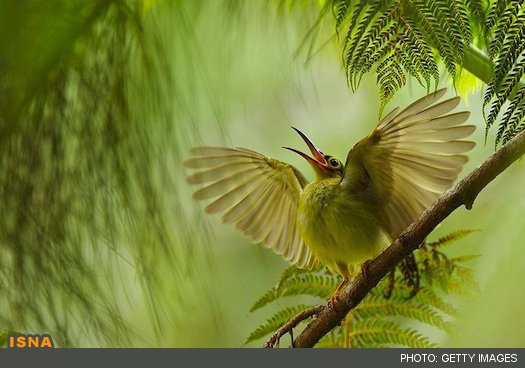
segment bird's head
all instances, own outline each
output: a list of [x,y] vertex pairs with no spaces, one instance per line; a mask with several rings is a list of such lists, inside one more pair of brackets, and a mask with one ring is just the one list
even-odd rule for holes
[[330,155],[326,155],[316,147],[313,143],[305,134],[295,127],[292,127],[301,137],[305,142],[313,157],[311,157],[301,151],[288,147],[282,147],[298,154],[307,160],[313,168],[315,170],[318,180],[333,178],[342,177],[344,172],[344,167],[340,160]]

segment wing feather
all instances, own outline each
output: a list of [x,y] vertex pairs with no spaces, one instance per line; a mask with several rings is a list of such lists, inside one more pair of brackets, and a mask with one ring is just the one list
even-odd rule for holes
[[400,112],[396,108],[379,122],[377,127],[368,137],[361,141],[349,152],[344,175],[341,185],[352,191],[362,190],[362,184],[367,177],[370,183],[368,189],[378,198],[379,214],[386,231],[394,239],[445,191],[453,184],[468,158],[464,153],[469,151],[475,146],[474,142],[464,140],[474,132],[475,125],[461,125],[471,116],[469,112],[450,113],[460,102],[459,96],[439,102],[447,90],[443,89],[419,99]]
[[296,224],[299,200],[303,187],[308,183],[300,172],[292,166],[265,156],[249,149],[206,146],[193,148],[189,151],[194,155],[184,162],[185,167],[201,170],[188,176],[187,180],[190,184],[203,186],[192,195],[197,200],[213,200],[204,210],[208,213],[222,213],[222,221],[234,226],[254,243],[262,243],[265,247],[270,248],[298,267],[310,267],[315,263],[315,259],[299,235]]

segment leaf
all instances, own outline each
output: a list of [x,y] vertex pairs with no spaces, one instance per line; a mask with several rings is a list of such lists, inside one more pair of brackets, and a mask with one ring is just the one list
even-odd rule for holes
[[452,244],[456,241],[461,239],[470,234],[480,231],[481,230],[459,230],[446,235],[440,238],[436,241],[428,243],[428,246],[435,248],[444,247]]
[[298,275],[288,278],[273,289],[268,290],[250,309],[250,312],[257,310],[278,299],[285,296],[307,295],[326,299],[331,296],[340,282],[337,277],[307,273],[303,275]]
[[[447,294],[463,295],[478,289],[472,269],[463,265],[476,257],[471,255],[465,255],[449,258],[440,249],[476,230],[461,230],[449,234],[426,244],[416,253],[413,259],[418,268],[426,269],[421,287],[413,298],[406,298],[411,289],[410,283],[405,282],[403,273],[394,274],[394,287],[387,299],[384,295],[384,289],[390,287],[390,280],[386,279],[382,280],[377,288],[373,289],[348,315],[343,322],[320,340],[317,347],[391,347],[395,346],[418,347],[432,347],[437,344],[419,332],[423,325],[430,326],[447,333],[452,330],[452,321],[458,314],[457,309],[446,298]],[[282,274],[278,285],[264,294],[252,307],[252,311],[274,302],[282,297],[289,296],[305,295],[326,297],[331,294],[339,282],[338,276],[326,273],[326,269],[318,268],[312,272],[287,267]],[[302,304],[295,307],[282,308],[249,335],[248,343],[275,331],[287,321],[309,306]]]
[[402,328],[400,324],[389,320],[375,319],[367,319],[362,321],[358,321],[352,325],[352,330],[350,333],[351,345],[355,347],[373,347],[396,346],[401,346],[415,348],[429,348],[437,346],[420,333],[414,329],[408,328]]
[[397,317],[405,317],[409,319],[415,320],[440,329],[446,331],[450,330],[450,322],[445,320],[442,315],[424,303],[420,303],[416,300],[396,299],[385,300],[382,296],[370,294],[361,304],[356,307],[353,313],[353,318],[359,320],[359,319],[374,318]]
[[397,56],[398,52],[395,48],[391,55],[382,61],[378,66],[376,71],[378,84],[380,85],[380,97],[382,102],[379,113],[380,117],[386,104],[401,87],[405,85],[406,81],[406,77],[399,60]]

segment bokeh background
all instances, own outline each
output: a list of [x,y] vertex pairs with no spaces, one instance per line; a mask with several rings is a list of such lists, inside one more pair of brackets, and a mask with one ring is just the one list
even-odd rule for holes
[[[182,163],[190,147],[200,144],[242,146],[291,163],[312,179],[313,173],[304,160],[281,147],[286,145],[303,149],[301,140],[289,127],[293,125],[306,132],[323,151],[343,159],[354,144],[371,131],[377,121],[380,104],[374,75],[365,78],[355,94],[347,86],[336,35],[329,16],[318,22],[322,1],[184,1],[180,0],[90,1],[4,1],[0,7],[0,125],[2,222],[0,228],[0,329],[36,333],[51,332],[62,346],[241,347],[251,331],[270,314],[270,310],[248,313],[253,302],[276,282],[287,264],[277,255],[246,240],[215,217],[204,217],[202,203],[193,202]],[[525,256],[524,197],[525,169],[517,162],[493,182],[480,195],[471,211],[460,208],[432,234],[431,239],[458,229],[480,229],[450,248],[451,254],[480,254],[472,263],[480,289],[455,301],[461,313],[453,336],[441,338],[446,346],[525,346]],[[449,87],[448,95],[462,94],[461,108],[472,111],[470,122],[479,126],[473,138],[477,143],[463,176],[493,153],[494,131],[489,132],[486,145],[481,105],[482,87],[469,78],[455,88],[445,74],[440,85]],[[408,104],[427,92],[413,80],[387,105],[387,109]]]

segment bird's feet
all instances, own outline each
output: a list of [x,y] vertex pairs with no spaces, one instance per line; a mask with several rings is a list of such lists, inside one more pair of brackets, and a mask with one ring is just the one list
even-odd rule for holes
[[363,264],[361,269],[361,273],[363,276],[367,281],[370,281],[369,268],[369,266],[371,262],[371,260],[366,260]]
[[328,299],[327,304],[328,308],[333,309],[334,305],[336,301],[339,301],[340,293],[341,292],[337,291]]

